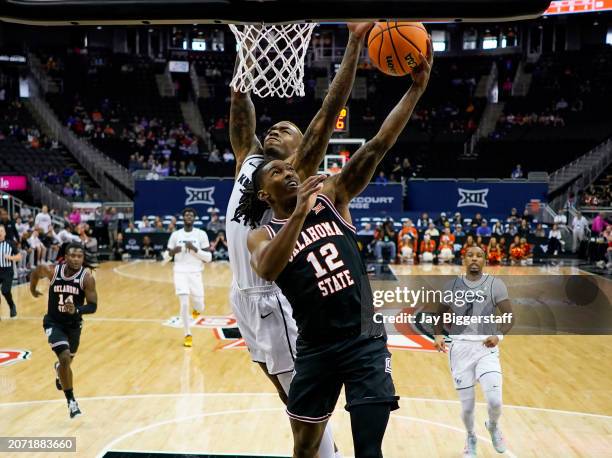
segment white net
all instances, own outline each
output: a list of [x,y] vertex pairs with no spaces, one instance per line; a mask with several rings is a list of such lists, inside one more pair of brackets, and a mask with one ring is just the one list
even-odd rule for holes
[[238,63],[230,86],[236,91],[245,92],[251,92],[261,97],[275,96],[280,97],[304,96],[304,61],[312,33],[317,23],[295,23],[283,25],[259,25],[231,24],[230,28],[235,35],[238,45]]

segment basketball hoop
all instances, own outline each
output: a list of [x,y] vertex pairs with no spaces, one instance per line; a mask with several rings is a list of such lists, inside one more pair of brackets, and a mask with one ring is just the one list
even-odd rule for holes
[[293,23],[281,25],[260,25],[230,24],[230,28],[236,38],[239,47],[238,52],[238,60],[231,86],[235,91],[244,92],[252,92],[260,97],[276,96],[281,97],[304,96],[304,63],[312,32],[317,25],[316,23]]

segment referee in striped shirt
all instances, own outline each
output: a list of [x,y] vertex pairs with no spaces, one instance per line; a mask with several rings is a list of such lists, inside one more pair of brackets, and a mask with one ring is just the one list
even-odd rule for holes
[[14,275],[13,268],[13,261],[19,261],[21,258],[15,242],[11,240],[6,240],[6,230],[4,226],[0,224],[0,290],[10,308],[10,317],[13,318],[17,315],[16,307],[12,297],[11,290]]

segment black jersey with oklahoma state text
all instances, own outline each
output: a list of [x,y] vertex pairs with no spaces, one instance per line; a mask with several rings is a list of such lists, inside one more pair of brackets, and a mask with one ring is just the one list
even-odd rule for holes
[[54,272],[49,288],[48,307],[48,315],[54,322],[62,324],[74,324],[81,321],[81,317],[79,313],[69,314],[66,310],[66,303],[72,301],[76,307],[84,306],[85,300],[84,280],[86,273],[86,269],[82,267],[79,271],[70,276],[65,273],[67,268],[66,264],[63,263],[56,266]]
[[[330,200],[325,195],[319,195],[313,208],[306,218],[292,255],[288,263],[276,280],[277,284],[290,303],[293,309],[293,316],[297,323],[300,339],[307,341],[318,341],[339,340],[343,338],[358,335],[362,330],[362,303],[369,309],[372,302],[372,295],[366,271],[359,252],[354,227],[342,218]],[[272,238],[281,230],[286,221],[273,218],[268,225],[263,226]]]

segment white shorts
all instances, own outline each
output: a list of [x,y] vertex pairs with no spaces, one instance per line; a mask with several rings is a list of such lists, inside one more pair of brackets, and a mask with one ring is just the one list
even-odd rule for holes
[[253,361],[266,364],[269,374],[273,375],[293,371],[294,365],[297,334],[297,327],[292,315],[292,309],[287,300],[278,289],[261,291],[255,289],[249,290],[241,290],[233,283],[230,294],[230,303],[237,320],[239,329],[246,343]]
[[473,387],[484,373],[495,372],[502,373],[499,355],[499,350],[498,346],[491,348],[485,347],[481,341],[453,340],[449,348],[449,360],[452,377],[457,390]]
[[176,295],[190,295],[196,297],[204,297],[204,290],[201,272],[186,273],[180,272],[174,272],[174,277],[175,291]]

